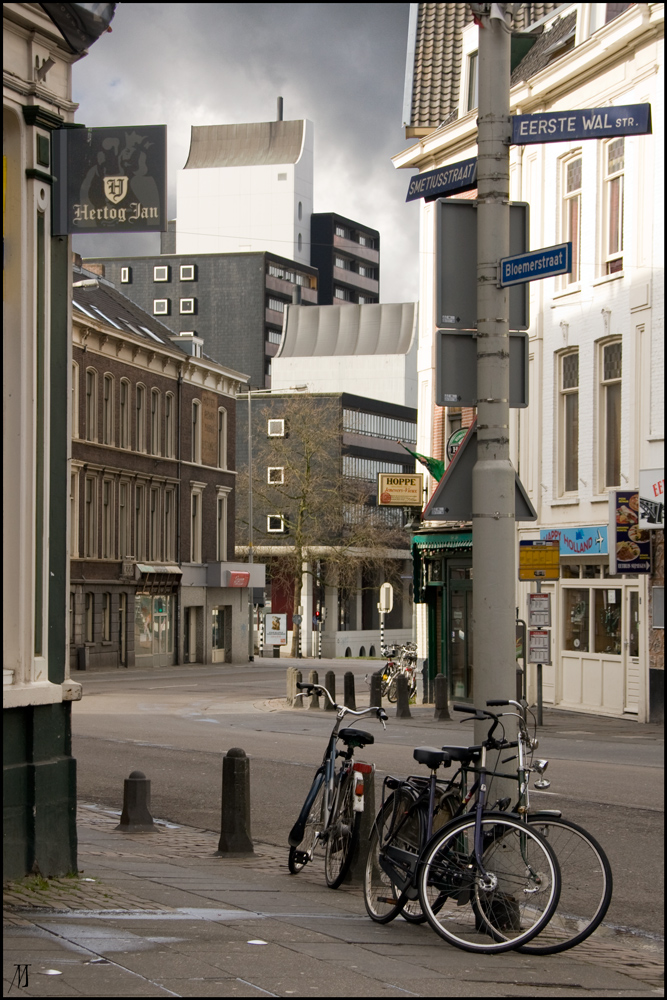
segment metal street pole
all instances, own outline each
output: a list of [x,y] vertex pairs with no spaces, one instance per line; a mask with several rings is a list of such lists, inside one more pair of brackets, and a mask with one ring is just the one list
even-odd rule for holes
[[249,523],[248,532],[248,560],[251,578],[249,582],[248,605],[248,662],[254,662],[254,611],[252,581],[253,549],[253,505],[252,482],[252,415],[251,406],[252,392],[250,383],[248,383],[248,495],[249,499],[248,504]]
[[[477,258],[477,461],[473,470],[473,571],[474,703],[482,708],[488,699],[513,697],[515,685],[515,604],[515,476],[509,452],[509,298],[507,289],[498,286],[498,261],[509,254],[509,136],[510,27],[503,19],[484,14],[479,31],[479,58]],[[482,741],[489,724],[475,722],[475,741]],[[504,11],[507,5],[486,5],[487,9]]]

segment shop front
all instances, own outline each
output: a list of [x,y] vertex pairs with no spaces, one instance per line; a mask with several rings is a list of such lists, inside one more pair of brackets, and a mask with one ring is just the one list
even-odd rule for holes
[[175,623],[176,619],[176,595],[180,582],[181,570],[175,566],[150,565],[137,563],[136,570],[138,580],[135,598],[135,666],[168,666],[176,663]]
[[474,700],[474,688],[472,610],[473,585],[472,572],[472,532],[459,532],[418,533],[412,540],[415,603],[426,605],[428,625],[428,672],[431,699],[434,679],[437,674],[444,674],[448,679],[449,698]]

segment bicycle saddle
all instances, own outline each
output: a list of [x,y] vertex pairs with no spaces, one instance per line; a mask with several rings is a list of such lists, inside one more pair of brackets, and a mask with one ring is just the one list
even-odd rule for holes
[[482,748],[481,745],[469,747],[451,746],[443,746],[442,750],[447,753],[452,760],[464,763],[470,763],[474,758],[478,756]]
[[451,760],[449,755],[446,750],[440,750],[430,747],[420,747],[413,750],[413,758],[419,763],[427,766],[432,770],[436,769],[443,763],[445,767],[451,766]]
[[344,728],[339,731],[338,736],[347,746],[362,748],[366,745],[374,744],[374,736],[370,733],[352,728]]

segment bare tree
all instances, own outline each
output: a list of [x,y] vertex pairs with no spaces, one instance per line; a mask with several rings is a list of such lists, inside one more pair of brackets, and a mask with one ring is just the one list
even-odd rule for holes
[[[293,612],[300,606],[303,572],[314,573],[313,560],[319,561],[320,583],[353,594],[357,588],[358,571],[383,569],[386,578],[399,569],[396,560],[390,558],[393,551],[406,548],[406,537],[400,523],[400,512],[375,506],[375,484],[344,476],[342,449],[342,412],[338,399],[329,397],[294,395],[274,398],[262,408],[253,427],[266,428],[269,420],[284,420],[283,436],[267,436],[264,431],[253,435],[253,534],[271,547],[271,579],[293,592]],[[248,468],[239,473],[237,511],[247,510]],[[296,628],[293,637],[293,656],[299,646]],[[243,538],[242,519],[239,515],[238,542]]]

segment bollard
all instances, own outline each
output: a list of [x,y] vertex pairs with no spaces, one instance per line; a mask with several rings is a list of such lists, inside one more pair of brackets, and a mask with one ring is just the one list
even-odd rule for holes
[[350,670],[344,673],[344,705],[351,710],[356,711],[355,684],[354,675]]
[[287,705],[290,706],[293,704],[295,691],[294,686],[294,668],[290,666],[286,671],[286,697]]
[[241,748],[231,748],[223,758],[222,779],[221,833],[218,846],[217,856],[230,853],[253,853],[253,846],[250,829],[250,788],[249,759]]
[[402,673],[396,677],[397,701],[396,718],[412,718],[409,706],[409,687],[407,677]]
[[294,674],[294,699],[293,708],[303,708],[303,696],[297,687],[297,683],[302,683],[302,675],[301,671],[297,669]]
[[370,706],[381,707],[382,703],[382,695],[381,691],[382,685],[382,671],[380,670],[371,674],[370,683]]
[[[333,670],[326,671],[324,685],[334,702],[336,701],[335,682],[335,674]],[[324,699],[324,703],[323,707],[325,711],[330,711],[335,710],[328,699]]]
[[428,658],[424,658],[422,662],[422,674],[423,696],[423,704],[428,704],[433,703],[434,699],[433,684],[433,680],[430,676],[429,663]]
[[[319,692],[313,689],[310,702],[309,709],[320,709],[319,700]],[[318,673],[316,670],[311,670],[309,674],[309,683],[314,684],[319,684]]]
[[442,721],[452,720],[448,708],[448,682],[447,677],[443,674],[438,674],[435,678],[435,706],[434,719]]
[[124,782],[123,806],[120,823],[115,827],[116,830],[127,833],[135,833],[158,832],[150,812],[150,781],[143,772],[136,770]]
[[[343,885],[363,885],[369,846],[369,841],[376,815],[375,792],[375,767],[371,772],[363,775],[364,783],[364,809],[361,815],[358,833],[352,848],[352,857],[349,870],[343,880]],[[361,776],[358,772],[356,778]]]

